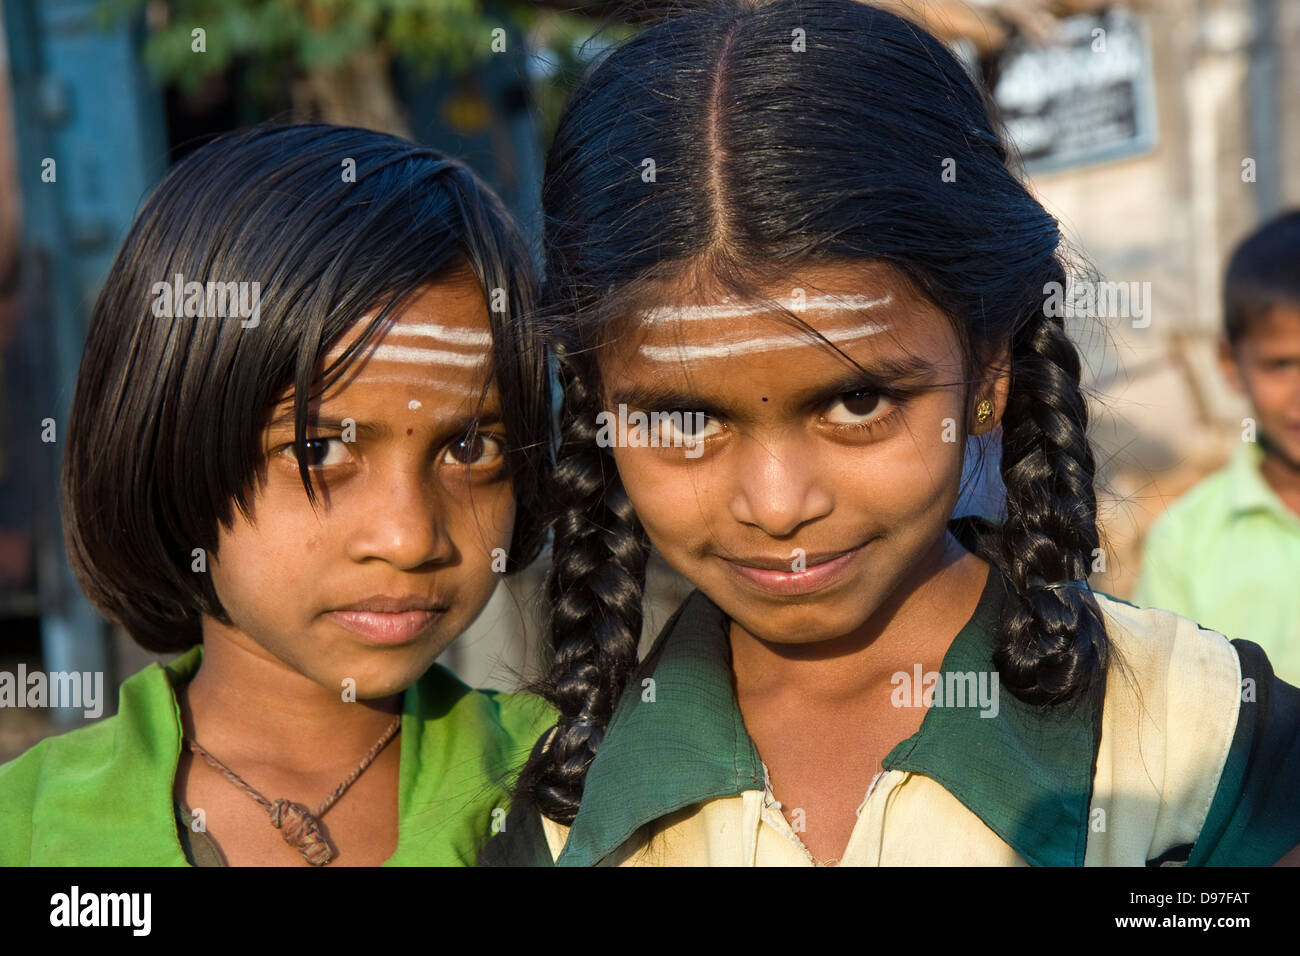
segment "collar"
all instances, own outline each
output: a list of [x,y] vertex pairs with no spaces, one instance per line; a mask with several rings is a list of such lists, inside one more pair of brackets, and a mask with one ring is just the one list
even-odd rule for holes
[[[745,728],[732,685],[727,615],[706,596],[696,589],[668,623],[621,698],[600,748],[589,769],[581,805],[557,865],[593,866],[632,836],[638,828],[670,813],[701,802],[763,788],[763,769],[757,749]],[[897,745],[884,759],[884,768],[925,775],[939,782],[1032,865],[1082,866],[1100,726],[1100,693],[1094,700],[1048,711],[1025,704],[999,685],[997,715],[982,718],[977,707],[929,707],[918,732]],[[992,567],[975,612],[944,654],[941,672],[992,672],[993,634],[1011,588],[1002,573]]]
[[1233,514],[1238,515],[1258,511],[1266,511],[1285,523],[1295,525],[1300,522],[1300,518],[1290,510],[1264,478],[1260,469],[1264,458],[1264,450],[1260,443],[1243,441],[1234,453],[1227,467],[1228,485],[1228,503]]

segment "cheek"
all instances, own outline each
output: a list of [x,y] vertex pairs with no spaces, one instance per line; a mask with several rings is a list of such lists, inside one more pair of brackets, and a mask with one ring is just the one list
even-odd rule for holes
[[964,458],[959,403],[940,397],[910,409],[891,437],[885,441],[857,448],[846,448],[836,456],[836,501],[853,501],[861,508],[888,518],[906,519],[942,512],[946,518],[957,501]]
[[499,580],[511,548],[516,510],[515,499],[507,483],[502,482],[470,489],[462,488],[458,494],[449,498],[446,530],[461,558],[459,587],[471,603],[486,598]]
[[235,509],[235,523],[231,529],[219,528],[217,554],[209,557],[208,565],[218,596],[228,613],[238,621],[240,617],[275,618],[291,605],[278,596],[288,593],[305,593],[305,583],[313,577],[311,562],[321,543],[321,526],[314,518],[304,495],[290,496],[259,494],[254,501],[254,522],[250,522]]
[[1250,392],[1253,402],[1263,414],[1277,413],[1285,410],[1300,398],[1300,376],[1267,372],[1252,376]]
[[718,498],[710,494],[704,466],[685,467],[668,465],[658,459],[658,453],[642,449],[614,448],[613,455],[615,466],[637,517],[660,551],[670,550],[676,545],[686,545],[692,538],[697,537],[702,526],[700,499],[707,503]]
[[489,552],[498,547],[509,547],[516,513],[515,498],[507,482],[500,481],[476,486],[466,483],[446,488],[445,506],[450,533],[458,545],[468,549]]
[[288,555],[277,552],[266,538],[265,529],[248,524],[241,516],[229,532],[223,529],[219,536],[217,554],[208,563],[214,586],[222,605],[238,627],[252,619],[260,619],[265,616],[259,597],[268,593],[283,593],[282,588],[291,583],[294,564]]

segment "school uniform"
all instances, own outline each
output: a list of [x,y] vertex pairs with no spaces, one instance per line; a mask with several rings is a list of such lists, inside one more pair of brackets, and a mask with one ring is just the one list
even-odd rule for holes
[[[1025,865],[1048,866],[1270,865],[1300,842],[1300,690],[1275,678],[1264,653],[1249,641],[1232,641],[1168,611],[1140,608],[1098,592],[1109,638],[1124,664],[1110,666],[1101,707],[1084,703],[1045,711],[1025,704],[1001,687],[996,706],[930,706],[918,731],[892,749],[875,779],[862,781],[864,796],[851,837],[838,865]],[[815,865],[769,788],[763,761],[746,729],[732,686],[726,614],[697,590],[668,624],[624,693],[587,775],[581,806],[572,826],[564,828],[520,804],[480,856],[483,865]],[[992,568],[976,610],[947,650],[939,674],[993,672],[994,632],[1010,583]]]
[[[172,792],[183,740],[176,689],[196,674],[203,655],[199,645],[165,667],[153,663],[122,683],[117,715],[90,726],[44,740],[0,769],[0,866],[158,866],[223,865],[211,841],[188,827],[188,809],[178,805]],[[471,689],[438,664],[404,692],[400,735],[390,746],[400,746],[397,849],[384,865],[472,865],[482,844],[504,817],[511,774],[521,765],[538,734],[554,722],[554,714],[539,698]],[[219,842],[221,825],[207,820]],[[267,820],[268,834],[279,838]]]

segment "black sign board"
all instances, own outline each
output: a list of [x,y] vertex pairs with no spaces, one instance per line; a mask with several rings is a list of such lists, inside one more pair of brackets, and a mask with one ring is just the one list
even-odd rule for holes
[[1073,17],[1059,22],[1059,29],[1046,45],[1034,45],[1019,37],[1009,43],[1000,58],[994,93],[1010,135],[1031,173],[1118,159],[1147,152],[1154,147],[1156,136],[1152,61],[1145,23],[1120,7],[1103,13]]

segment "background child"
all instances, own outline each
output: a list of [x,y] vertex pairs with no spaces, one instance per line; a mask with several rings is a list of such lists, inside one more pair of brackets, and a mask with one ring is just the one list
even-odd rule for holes
[[471,862],[504,800],[505,778],[545,716],[535,700],[470,690],[432,661],[477,617],[503,571],[527,563],[538,549],[535,459],[547,422],[543,364],[525,331],[533,281],[529,256],[502,204],[467,167],[428,148],[360,128],[261,126],[214,141],[181,160],[147,201],[126,238],[94,310],[74,401],[64,462],[65,525],[69,552],[88,597],[150,651],[185,653],[164,670],[153,664],[124,683],[116,717],[41,743],[0,770],[0,864],[430,864]]
[[1170,609],[1228,635],[1256,642],[1266,651],[1279,678],[1300,685],[1300,506],[1300,211],[1292,211],[1264,225],[1238,245],[1229,263],[1223,289],[1224,336],[1220,343],[1220,362],[1226,378],[1251,404],[1251,421],[1243,425],[1242,441],[1229,464],[1194,487],[1157,520],[1145,541],[1142,568],[1136,601]]
[[[561,713],[522,771],[514,822],[485,849],[484,861],[543,863],[1128,865],[1275,861],[1300,842],[1294,807],[1300,787],[1300,691],[1276,680],[1258,647],[1092,592],[1086,580],[1098,546],[1094,469],[1077,350],[1043,297],[1068,278],[1057,224],[1015,176],[981,94],[949,50],[913,24],[859,2],[719,2],[653,26],[610,52],[574,91],[557,128],[544,177],[548,307],[564,377],[550,597],[555,661],[544,690]],[[966,440],[1001,425],[1006,522],[953,521]],[[635,659],[646,554],[651,544],[696,587],[643,663]],[[610,443],[598,415],[625,409],[652,423],[635,439]],[[1243,678],[1259,693],[1243,703]]]

